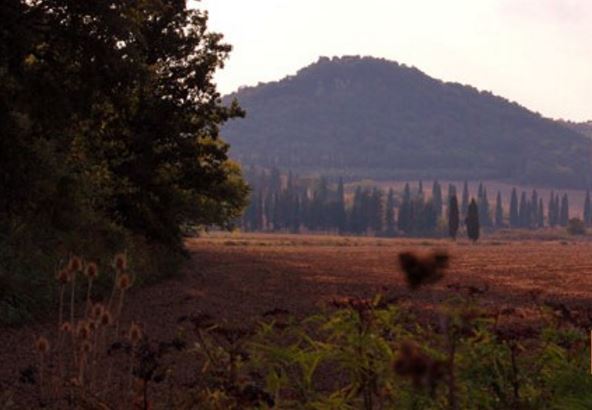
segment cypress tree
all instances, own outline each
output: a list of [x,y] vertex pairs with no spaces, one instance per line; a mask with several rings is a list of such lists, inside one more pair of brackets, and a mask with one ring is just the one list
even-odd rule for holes
[[592,224],[592,206],[590,196],[590,192],[591,191],[587,190],[584,204],[583,213],[583,220],[584,222],[586,227],[590,227]]
[[402,201],[399,207],[398,215],[397,220],[399,230],[407,234],[411,232],[412,224],[412,208],[410,188],[408,183],[406,183],[403,193]]
[[502,192],[498,191],[496,199],[495,220],[495,227],[500,228],[504,226],[503,213],[503,209],[501,193]]
[[463,220],[466,218],[468,210],[469,202],[469,194],[468,183],[466,179],[464,182],[462,195],[461,210],[461,216]]
[[518,207],[518,202],[516,189],[514,187],[511,194],[510,209],[509,218],[510,226],[513,228],[519,227],[520,223]]
[[346,208],[345,203],[345,199],[343,179],[340,176],[337,189],[336,219],[337,228],[339,233],[342,234],[346,231],[347,227]]
[[550,227],[555,227],[557,223],[557,219],[556,215],[557,215],[555,204],[556,205],[554,192],[552,190],[550,196],[550,197],[548,205],[548,223]]
[[362,188],[359,186],[357,186],[354,193],[353,203],[351,211],[350,224],[350,229],[352,233],[359,234],[362,232],[363,221],[362,220]]
[[395,198],[394,191],[391,187],[388,192],[386,203],[385,217],[386,231],[387,236],[394,236],[396,227],[395,224],[395,213],[394,209],[395,205]]
[[530,205],[530,218],[531,216],[530,226],[535,227],[537,227],[538,223],[538,202],[539,204],[538,198],[538,194],[535,188],[532,192],[531,196]]
[[543,199],[541,198],[539,198],[539,202],[537,215],[538,221],[537,225],[539,228],[543,228],[544,226],[544,208]]
[[528,227],[529,222],[528,205],[526,197],[526,193],[522,190],[518,212],[519,226],[523,228]]
[[369,227],[373,230],[375,234],[382,233],[384,229],[384,205],[383,198],[384,194],[382,190],[377,188],[374,188],[371,195],[369,199],[369,206],[370,210],[369,215]]
[[561,224],[561,214],[560,201],[560,197],[558,193],[555,197],[554,209],[555,215],[556,224],[559,225]]
[[466,221],[467,233],[468,237],[474,242],[478,240],[480,232],[479,217],[479,213],[477,204],[473,198],[469,205]]
[[486,188],[480,184],[480,195],[478,199],[478,203],[480,219],[480,226],[491,226],[489,211],[489,204],[487,196]]
[[449,199],[448,212],[448,221],[449,235],[452,239],[456,240],[457,235],[459,226],[459,210],[458,201],[455,193],[452,193]]
[[442,192],[441,187],[438,181],[436,179],[433,184],[432,191],[432,197],[433,205],[437,218],[440,218],[442,214],[443,206]]
[[569,220],[569,205],[568,198],[567,194],[564,194],[562,198],[561,204],[560,219],[560,225],[565,228],[568,224]]

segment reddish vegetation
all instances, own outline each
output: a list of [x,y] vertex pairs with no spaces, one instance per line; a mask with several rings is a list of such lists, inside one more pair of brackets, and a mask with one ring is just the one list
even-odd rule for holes
[[[542,300],[562,301],[574,305],[582,305],[590,301],[592,293],[592,242],[583,241],[570,243],[537,241],[525,242],[512,241],[500,242],[487,241],[474,245],[464,242],[454,243],[444,240],[414,240],[271,235],[215,235],[187,241],[193,257],[185,276],[150,287],[130,290],[125,309],[126,323],[139,322],[145,334],[158,339],[173,338],[180,317],[205,312],[216,318],[237,322],[259,320],[263,312],[276,308],[282,308],[299,315],[310,313],[325,301],[345,295],[370,296],[386,287],[394,294],[405,297],[407,291],[403,276],[398,268],[397,255],[402,251],[412,250],[420,252],[436,249],[448,250],[451,257],[448,275],[431,290],[420,290],[417,296],[430,303],[450,296],[456,283],[489,290],[483,295],[483,302],[503,308],[518,308],[530,301],[535,293]],[[5,347],[0,354],[0,386],[14,386],[23,393],[27,388],[18,382],[18,371],[35,361],[34,344],[37,336],[44,335],[53,340],[56,322],[51,323],[31,325],[20,329],[3,329],[0,335],[0,344]]]

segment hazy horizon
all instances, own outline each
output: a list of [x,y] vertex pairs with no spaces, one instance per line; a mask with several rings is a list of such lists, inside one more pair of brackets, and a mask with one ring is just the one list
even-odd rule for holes
[[592,3],[585,0],[567,0],[560,2],[549,0],[485,0],[478,2],[467,0],[454,0],[446,3],[433,0],[422,0],[417,2],[374,0],[363,2],[328,0],[323,2],[282,0],[255,0],[247,3],[230,0],[204,0],[190,4],[209,11],[211,31],[221,32],[234,48],[225,68],[215,75],[220,90],[224,95],[244,86],[252,86],[262,82],[277,81],[316,61],[322,56],[362,55],[383,58],[416,67],[433,78],[470,85],[516,102],[547,117],[581,122],[592,120],[592,44],[588,39],[592,38]]

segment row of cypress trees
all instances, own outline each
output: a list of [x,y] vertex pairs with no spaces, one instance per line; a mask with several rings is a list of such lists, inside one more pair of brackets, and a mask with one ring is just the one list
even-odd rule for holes
[[[385,191],[377,186],[358,185],[349,194],[345,191],[343,178],[331,184],[327,178],[297,178],[290,172],[283,176],[276,168],[269,171],[248,169],[245,173],[252,187],[251,202],[240,222],[243,229],[251,231],[279,231],[300,232],[300,230],[392,236],[398,235],[427,236],[446,233],[447,225],[450,236],[456,219],[460,228],[466,226],[471,200],[468,184],[465,180],[459,202],[456,185],[449,185],[445,200],[441,184],[437,181],[433,182],[430,196],[425,195],[422,181],[413,190],[408,182],[402,192],[395,192],[392,188]],[[501,192],[497,193],[494,208],[490,206],[486,186],[479,184],[474,207],[479,227],[490,229],[507,227],[512,228],[540,228],[546,226],[567,226],[569,219],[569,199],[567,194],[560,195],[552,192],[546,205],[535,189],[529,195],[523,191],[519,196],[515,187],[512,191],[508,213],[504,209]],[[586,226],[592,225],[592,206],[588,192],[585,199],[583,219]],[[455,214],[454,207],[459,207]]]

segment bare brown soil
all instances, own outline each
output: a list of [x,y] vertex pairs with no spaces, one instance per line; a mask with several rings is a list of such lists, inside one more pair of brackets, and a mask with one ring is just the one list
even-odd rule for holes
[[[431,303],[451,297],[450,285],[460,284],[489,289],[483,296],[485,304],[518,308],[531,301],[531,295],[537,292],[542,300],[562,301],[571,305],[584,306],[592,303],[592,241],[521,241],[489,239],[477,244],[464,241],[387,239],[257,234],[248,235],[212,234],[201,238],[188,240],[187,245],[191,253],[191,260],[183,276],[157,285],[132,290],[126,303],[125,318],[128,323],[132,320],[142,323],[146,334],[158,340],[172,338],[178,329],[178,318],[204,311],[220,320],[241,323],[257,321],[263,312],[277,307],[286,309],[297,315],[312,313],[325,302],[337,296],[370,296],[386,287],[392,292],[405,297],[408,293],[403,277],[397,266],[397,254],[403,250],[426,251],[445,248],[452,256],[451,267],[446,277],[433,288],[419,293],[417,297]],[[0,329],[0,392],[10,388],[26,395],[28,387],[18,381],[19,371],[35,361],[32,347],[35,336],[42,334],[54,338],[56,323],[31,324],[21,329]]]

